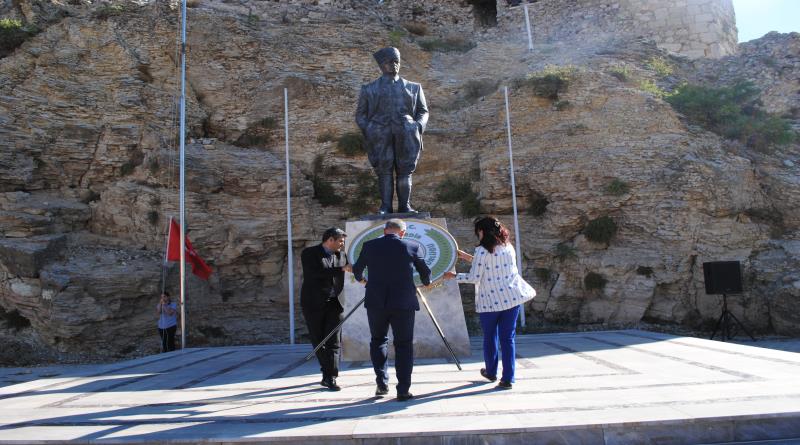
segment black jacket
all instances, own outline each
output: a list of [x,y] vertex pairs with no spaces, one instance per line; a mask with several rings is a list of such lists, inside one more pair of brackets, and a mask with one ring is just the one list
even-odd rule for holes
[[416,288],[413,277],[414,269],[419,273],[422,284],[429,285],[431,271],[420,254],[418,245],[402,239],[394,234],[390,234],[364,243],[358,259],[353,268],[353,272],[357,281],[361,281],[364,269],[368,271],[365,308],[386,309],[419,310],[419,304],[416,295]]
[[[348,264],[347,257],[344,252],[335,253],[328,255],[321,244],[304,249],[301,254],[301,260],[303,272],[303,281],[301,289],[301,306],[305,309],[322,309],[329,298],[335,298],[341,293],[344,283],[344,272],[342,267]],[[339,305],[341,313],[343,309]]]

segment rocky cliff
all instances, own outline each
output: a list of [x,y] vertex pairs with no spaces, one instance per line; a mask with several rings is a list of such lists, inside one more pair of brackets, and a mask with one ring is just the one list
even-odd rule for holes
[[[512,223],[503,88],[509,86],[524,273],[541,294],[526,309],[530,330],[627,326],[646,323],[690,329],[709,329],[719,315],[719,298],[703,292],[702,262],[733,259],[743,261],[746,293],[731,299],[732,310],[749,327],[762,333],[798,334],[795,304],[800,294],[800,189],[798,145],[790,143],[759,150],[704,130],[674,110],[663,96],[685,82],[721,87],[748,77],[761,89],[762,108],[799,124],[800,35],[768,35],[719,60],[691,59],[669,53],[657,37],[608,32],[591,39],[553,25],[538,36],[530,53],[518,29],[502,21],[511,10],[498,3],[499,25],[465,2],[440,0],[427,2],[315,1],[290,2],[198,0],[189,8],[187,113],[187,205],[189,238],[216,271],[208,282],[188,277],[187,334],[190,345],[281,342],[288,340],[288,266],[301,279],[299,263],[288,265],[283,143],[283,88],[289,91],[294,258],[327,227],[371,210],[373,178],[363,153],[351,154],[346,135],[356,130],[352,117],[360,85],[378,76],[370,53],[391,43],[403,52],[403,77],[422,83],[432,110],[422,158],[415,179],[414,206],[445,218],[462,246],[472,246],[471,212],[494,213]],[[21,0],[2,3],[1,14],[35,27],[0,63],[0,322],[6,362],[33,362],[56,357],[123,355],[157,351],[154,310],[163,277],[174,292],[178,275],[174,265],[162,272],[165,227],[177,210],[176,136],[178,7],[175,2],[119,2]],[[460,205],[443,199],[449,183],[468,186]],[[469,289],[464,289],[466,311],[471,315]]]

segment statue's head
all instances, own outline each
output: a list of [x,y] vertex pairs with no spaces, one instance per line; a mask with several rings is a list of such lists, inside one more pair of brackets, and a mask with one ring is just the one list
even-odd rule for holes
[[395,75],[399,74],[401,57],[398,49],[393,47],[386,47],[374,53],[373,56],[380,67],[383,74],[391,75]]

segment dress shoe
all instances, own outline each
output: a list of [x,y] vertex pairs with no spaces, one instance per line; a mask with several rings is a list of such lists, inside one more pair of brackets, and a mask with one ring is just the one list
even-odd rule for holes
[[341,387],[337,384],[336,379],[335,377],[326,377],[319,383],[323,386],[328,388],[329,390],[334,391],[340,391]]
[[413,398],[415,396],[409,392],[407,393],[401,393],[403,394],[398,393],[397,398],[397,400],[402,402],[407,401]]
[[388,386],[386,386],[378,385],[376,388],[375,395],[380,397],[384,396],[388,394],[389,390]]
[[498,389],[508,390],[512,389],[512,384],[511,382],[507,382],[503,380],[500,380],[497,386]]
[[485,368],[481,368],[480,371],[480,375],[486,379],[491,382],[495,382],[497,379],[497,377],[496,376],[492,376],[487,373]]

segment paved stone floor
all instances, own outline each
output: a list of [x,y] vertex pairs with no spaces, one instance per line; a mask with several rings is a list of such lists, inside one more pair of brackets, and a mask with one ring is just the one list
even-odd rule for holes
[[284,345],[192,349],[108,365],[52,368],[25,382],[8,384],[14,373],[0,375],[7,383],[0,388],[0,443],[171,443],[292,442],[308,444],[486,444],[531,443],[562,444],[691,444],[783,439],[764,443],[799,443],[788,439],[800,437],[800,353],[633,330],[518,336],[517,380],[512,391],[498,390],[478,375],[482,364],[480,339],[472,339],[472,357],[463,359],[463,371],[457,371],[455,364],[439,359],[418,360],[414,369],[412,392],[418,397],[408,402],[374,397],[374,376],[368,362],[343,363],[340,383],[344,390],[331,393],[320,386],[316,362],[302,362],[309,345]]

